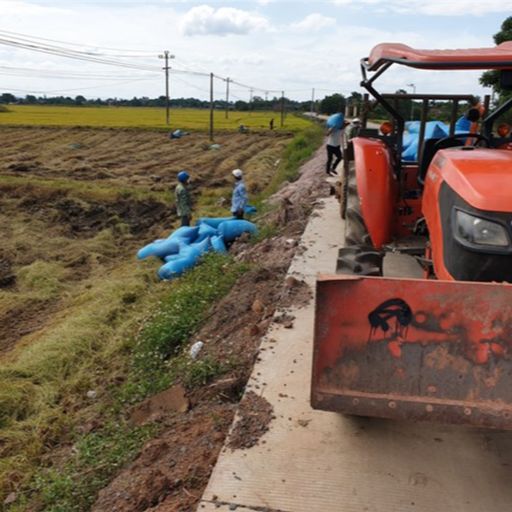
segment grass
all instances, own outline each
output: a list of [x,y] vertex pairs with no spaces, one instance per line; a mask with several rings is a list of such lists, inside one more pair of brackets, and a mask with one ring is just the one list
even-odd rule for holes
[[283,182],[287,181],[291,182],[297,179],[300,166],[309,158],[310,158],[323,141],[323,131],[320,125],[312,124],[300,133],[295,136],[285,149],[277,170],[269,184],[265,189],[261,197],[266,197],[276,191]]
[[[8,111],[2,113],[0,117],[0,125],[55,126],[107,127],[116,128],[177,129],[199,131],[207,131],[209,126],[209,109],[171,109],[171,126],[165,125],[165,109],[161,108],[137,107],[118,107],[96,106],[79,107],[32,105],[9,105]],[[236,130],[242,124],[254,130],[269,130],[269,121],[273,118],[278,121],[279,114],[271,111],[263,111],[247,112],[233,111],[229,113],[229,118],[225,119],[225,112],[217,110],[214,114],[214,130]],[[287,114],[283,128],[279,127],[279,122],[275,122],[276,130],[299,131],[307,127],[311,122],[293,114]]]
[[[183,358],[173,358],[204,319],[207,309],[228,291],[245,267],[232,261],[229,257],[213,254],[207,256],[202,264],[182,278],[162,287],[159,301],[146,307],[132,302],[134,297],[140,296],[140,281],[119,275],[90,291],[100,301],[93,306],[80,308],[37,343],[26,347],[12,363],[4,365],[0,373],[0,424],[2,428],[0,472],[4,496],[8,490],[5,486],[14,481],[33,483],[28,487],[36,491],[37,500],[42,500],[45,511],[63,511],[86,510],[94,496],[117,468],[134,454],[149,433],[128,427],[115,412],[167,387],[179,379],[188,387],[199,386],[226,369],[226,364],[208,359],[190,362]],[[80,436],[75,434],[74,423],[65,412],[67,408],[87,407],[86,392],[90,389],[105,389],[105,380],[113,369],[108,362],[116,358],[119,373],[128,374],[126,383],[120,388],[113,388],[112,395],[102,397],[111,404],[103,413],[103,420],[118,424],[118,427]],[[61,443],[67,439],[80,449],[61,468],[35,471],[41,450]],[[81,449],[95,443],[94,439],[100,439],[103,446],[96,457],[84,456]],[[34,498],[33,493],[20,495],[18,507]],[[130,336],[137,324],[138,335]],[[88,304],[88,297],[82,297],[84,304]],[[92,476],[82,479],[84,472]]]

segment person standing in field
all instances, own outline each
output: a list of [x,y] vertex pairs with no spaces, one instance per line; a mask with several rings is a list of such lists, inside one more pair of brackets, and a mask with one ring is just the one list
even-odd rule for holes
[[[337,175],[336,168],[343,158],[341,149],[342,135],[344,129],[347,123],[344,120],[343,114],[337,114],[342,117],[340,124],[329,128],[327,131],[327,143],[326,147],[327,151],[326,174],[330,175]],[[333,157],[336,157],[336,159],[333,164]]]
[[238,219],[243,219],[244,215],[245,208],[248,202],[248,198],[246,189],[245,184],[243,180],[243,173],[241,169],[236,169],[231,172],[235,180],[232,196],[232,202],[231,211],[232,215]]
[[177,177],[178,183],[175,188],[175,201],[177,210],[177,214],[181,221],[181,226],[189,226],[190,224],[192,209],[192,205],[191,196],[188,187],[190,176],[186,171],[183,170],[178,173]]

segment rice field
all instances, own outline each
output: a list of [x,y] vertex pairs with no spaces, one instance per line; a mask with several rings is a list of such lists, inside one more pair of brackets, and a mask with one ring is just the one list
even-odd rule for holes
[[[178,129],[194,131],[208,131],[210,114],[208,109],[171,109],[170,116],[170,126],[165,123],[165,108],[98,106],[83,106],[13,105],[7,105],[7,112],[0,112],[0,125],[70,127],[93,127],[156,129]],[[286,114],[284,121],[284,126],[280,127],[280,113],[269,111],[246,112],[236,111],[230,111],[227,120],[224,110],[215,110],[214,115],[214,131],[230,131],[237,130],[240,125],[245,125],[251,130],[269,130],[270,119],[274,119],[274,128],[278,131],[299,131],[309,126],[312,122],[294,114]]]

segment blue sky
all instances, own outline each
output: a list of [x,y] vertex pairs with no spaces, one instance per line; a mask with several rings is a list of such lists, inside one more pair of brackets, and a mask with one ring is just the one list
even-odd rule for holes
[[[421,48],[479,47],[492,45],[492,36],[512,10],[509,0],[358,0],[290,1],[266,0],[225,2],[221,1],[155,0],[147,2],[119,0],[101,1],[84,1],[0,0],[0,38],[15,37],[14,33],[74,43],[71,49],[92,51],[115,60],[143,66],[144,70],[126,69],[87,62],[82,62],[0,45],[0,91],[14,90],[53,94],[130,97],[135,95],[157,96],[163,93],[163,79],[158,53],[167,48],[177,57],[171,63],[176,69],[215,73],[255,87],[253,94],[264,96],[266,92],[285,90],[288,96],[298,99],[309,99],[314,86],[318,97],[336,91],[344,93],[357,90],[360,78],[358,63],[378,42],[400,42]],[[414,82],[419,92],[456,92],[483,93],[475,72],[422,72],[406,69],[398,69],[383,75],[380,85],[383,90],[392,91]],[[171,96],[208,97],[208,77],[190,74],[171,75]],[[248,99],[251,91],[239,86],[232,86],[234,98]],[[224,85],[219,79],[215,84],[215,97],[223,97]]]

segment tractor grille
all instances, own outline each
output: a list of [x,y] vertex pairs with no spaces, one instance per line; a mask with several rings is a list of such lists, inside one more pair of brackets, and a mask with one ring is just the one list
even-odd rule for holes
[[440,188],[440,206],[443,234],[443,249],[444,263],[447,270],[456,280],[490,282],[512,282],[512,247],[500,249],[482,246],[482,248],[469,248],[456,241],[453,234],[453,208],[457,207],[469,213],[507,226],[509,237],[512,241],[512,213],[491,212],[479,210],[471,206],[458,195],[445,181]]

